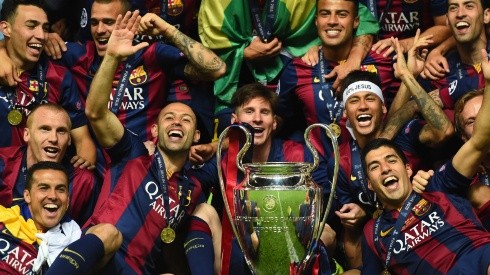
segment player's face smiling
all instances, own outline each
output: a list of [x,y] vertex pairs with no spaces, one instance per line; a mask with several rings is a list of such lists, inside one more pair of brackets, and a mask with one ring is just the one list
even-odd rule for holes
[[270,102],[261,97],[257,97],[252,99],[238,108],[237,112],[233,116],[232,122],[242,122],[250,124],[254,129],[254,145],[259,146],[263,145],[270,141],[272,133],[276,128],[277,124],[275,116],[272,110]]
[[349,97],[345,104],[344,113],[351,124],[355,133],[359,135],[368,136],[381,130],[383,118],[386,112],[386,108],[379,97],[371,92],[367,91],[365,92],[359,92]]
[[107,43],[112,32],[115,26],[115,23],[118,15],[123,13],[123,7],[120,1],[113,1],[109,3],[100,3],[94,2],[92,6],[90,23],[91,25],[91,31],[92,37],[95,43],[97,50],[99,56],[104,56],[107,49]]
[[480,0],[449,0],[448,7],[447,19],[450,27],[456,40],[461,43],[471,43],[479,39],[484,33],[484,24],[489,22],[490,17],[488,9],[484,13]]
[[189,149],[193,143],[198,141],[200,136],[199,132],[196,128],[196,118],[191,108],[184,104],[178,103],[172,103],[165,107],[161,112],[159,116],[158,127],[156,124],[151,128],[154,136],[158,135],[158,142],[159,148],[168,154],[177,154],[182,153],[187,154]]
[[37,229],[44,231],[48,230],[58,224],[65,214],[68,208],[69,199],[68,184],[68,180],[63,172],[56,170],[46,169],[42,169],[35,172],[34,173],[30,190],[24,190],[24,198],[29,207],[32,216]]
[[411,184],[409,178],[412,173],[412,171],[409,166],[404,164],[400,157],[396,153],[394,149],[384,146],[373,150],[372,150],[366,155],[365,159],[367,170],[368,184],[368,188],[374,191],[386,210],[396,209],[402,206],[404,201],[409,195],[411,191]]
[[64,156],[67,147],[70,143],[70,133],[69,118],[66,113],[42,107],[30,115],[34,116],[30,118],[32,122],[24,130],[24,140],[27,144],[27,153],[28,161],[31,165],[40,161],[47,161],[60,162]]
[[342,0],[319,0],[317,7],[318,7],[317,11],[315,24],[316,24],[318,34],[324,46],[333,47],[337,48],[347,46],[352,39],[354,30],[358,25],[358,17],[354,17],[355,8],[357,8],[353,2]]
[[9,56],[17,67],[24,70],[32,68],[39,59],[41,55],[43,48],[47,38],[49,25],[46,13],[38,7],[29,5],[19,5],[12,21],[12,24],[2,21],[2,28],[5,36],[9,38],[6,45]]

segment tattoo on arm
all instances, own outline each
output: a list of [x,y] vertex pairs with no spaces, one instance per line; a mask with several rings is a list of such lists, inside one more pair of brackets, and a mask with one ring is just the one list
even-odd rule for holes
[[198,42],[192,39],[176,29],[170,40],[178,48],[182,51],[189,60],[194,68],[186,68],[187,73],[191,76],[197,73],[196,77],[197,76],[208,75],[220,70],[224,65],[223,61],[210,50]]

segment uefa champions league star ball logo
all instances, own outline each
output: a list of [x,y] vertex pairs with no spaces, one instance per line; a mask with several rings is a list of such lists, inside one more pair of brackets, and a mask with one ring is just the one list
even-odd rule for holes
[[275,196],[271,195],[266,195],[263,200],[264,204],[264,210],[267,212],[273,212],[276,210],[278,203],[277,199]]

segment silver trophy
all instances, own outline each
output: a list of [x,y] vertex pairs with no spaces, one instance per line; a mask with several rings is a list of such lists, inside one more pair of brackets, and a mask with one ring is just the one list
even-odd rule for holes
[[[310,263],[332,204],[338,171],[339,150],[334,131],[324,124],[313,124],[307,128],[304,134],[306,143],[314,158],[314,163],[292,162],[242,163],[243,157],[252,144],[252,133],[243,125],[232,125],[225,129],[220,136],[218,144],[217,157],[219,179],[225,207],[234,234],[243,253],[247,264],[253,274],[303,274],[305,269]],[[309,134],[314,127],[322,127],[333,144],[335,163],[334,174],[327,206],[323,212],[323,188],[312,181],[311,172],[317,168],[319,160],[318,153],[309,140]],[[224,183],[221,165],[221,150],[222,142],[227,135],[229,130],[236,126],[245,133],[245,143],[238,153],[236,160],[236,165],[244,174],[244,180],[237,185],[236,182]],[[233,188],[233,201],[227,200],[227,189]]]

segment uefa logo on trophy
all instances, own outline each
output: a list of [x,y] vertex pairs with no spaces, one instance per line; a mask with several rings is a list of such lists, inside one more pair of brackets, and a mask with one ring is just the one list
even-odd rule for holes
[[[304,134],[306,144],[313,155],[313,163],[303,162],[284,162],[242,163],[244,156],[252,144],[253,133],[243,123],[230,126],[223,131],[219,138],[217,154],[217,164],[221,190],[224,200],[225,209],[230,223],[230,227],[243,253],[247,264],[253,274],[302,274],[309,267],[333,200],[338,171],[339,152],[335,133],[330,127],[323,124],[314,124],[308,127]],[[323,128],[330,139],[333,147],[335,162],[334,174],[328,201],[325,208],[323,188],[312,181],[311,173],[318,167],[319,159],[318,153],[309,140],[311,130],[317,127]],[[238,132],[245,136],[245,140],[236,155],[236,163],[232,163],[243,173],[243,179],[238,184],[229,178],[223,179],[222,162],[222,142],[228,136],[231,142],[232,136],[228,135],[229,131]]]

